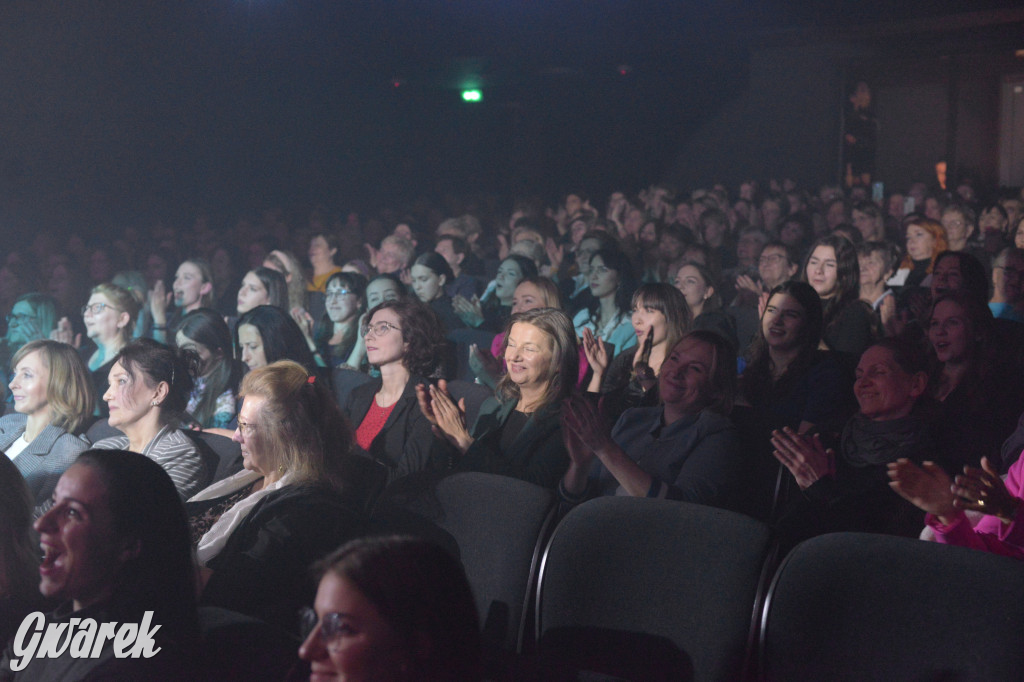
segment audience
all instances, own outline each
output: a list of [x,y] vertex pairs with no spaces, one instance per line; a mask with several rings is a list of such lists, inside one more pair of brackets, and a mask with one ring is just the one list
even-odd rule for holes
[[244,366],[234,358],[232,336],[223,318],[216,312],[207,308],[199,308],[186,314],[179,324],[175,338],[177,348],[193,350],[199,358],[199,370],[185,410],[196,425],[202,428],[226,428],[235,420],[237,392]]

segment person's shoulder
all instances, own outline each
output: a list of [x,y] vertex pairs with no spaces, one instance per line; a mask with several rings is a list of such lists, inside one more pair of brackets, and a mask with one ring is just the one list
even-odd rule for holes
[[129,444],[129,440],[127,436],[123,435],[115,435],[99,440],[91,445],[91,449],[125,449]]
[[60,447],[69,450],[83,451],[91,447],[87,440],[81,437],[61,430],[61,434],[55,439],[55,444]]
[[731,417],[715,410],[705,409],[700,412],[696,425],[707,434],[712,434],[726,432],[734,432],[738,429]]
[[0,416],[0,433],[4,433],[24,427],[27,422],[27,415],[15,412],[13,413]]

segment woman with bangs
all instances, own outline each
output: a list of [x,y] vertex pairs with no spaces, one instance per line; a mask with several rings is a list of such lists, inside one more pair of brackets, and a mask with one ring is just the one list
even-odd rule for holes
[[636,345],[615,357],[610,363],[606,348],[595,340],[583,345],[593,372],[587,391],[600,394],[603,402],[602,413],[610,420],[616,420],[627,408],[658,405],[659,399],[657,378],[667,354],[691,327],[692,319],[684,296],[677,288],[665,283],[650,283],[639,286],[632,298],[631,321],[636,337]]
[[950,248],[945,229],[941,223],[924,217],[915,217],[905,223],[906,253],[891,284],[901,286],[906,290],[921,286],[929,286],[928,278],[933,271],[937,256]]
[[389,482],[428,468],[433,458],[439,455],[440,444],[432,437],[430,424],[418,408],[416,389],[437,376],[445,342],[437,314],[423,303],[410,299],[382,303],[371,310],[363,333],[368,361],[380,370],[380,377],[352,389],[341,410],[355,427],[355,442],[369,457],[387,466]]
[[314,328],[313,318],[303,309],[293,309],[291,315],[300,328],[311,352],[322,360],[325,365],[331,368],[356,362],[353,356],[360,337],[360,317],[365,309],[366,280],[360,274],[351,272],[337,272],[329,277],[326,286],[324,315]]
[[496,397],[485,401],[471,430],[466,423],[464,404],[455,402],[447,392],[445,383],[417,387],[420,408],[433,426],[434,434],[448,441],[457,453],[451,467],[459,470],[492,473],[514,477],[553,489],[568,466],[568,458],[561,434],[559,412],[564,400],[572,393],[578,374],[578,349],[572,323],[562,311],[549,308],[541,308],[514,315],[506,329],[506,339],[503,355],[509,370],[496,389]]
[[823,316],[822,341],[826,349],[844,353],[850,358],[852,366],[860,355],[880,334],[880,326],[870,305],[860,300],[860,267],[856,249],[850,241],[841,236],[830,235],[818,239],[813,245],[804,264],[802,280],[812,286],[821,300]]
[[10,384],[16,412],[0,418],[0,446],[24,477],[32,495],[37,513],[44,509],[61,475],[88,446],[87,441],[76,436],[92,415],[95,398],[89,373],[77,353],[68,345],[49,340],[37,340],[25,345],[18,350],[11,362],[14,376]]

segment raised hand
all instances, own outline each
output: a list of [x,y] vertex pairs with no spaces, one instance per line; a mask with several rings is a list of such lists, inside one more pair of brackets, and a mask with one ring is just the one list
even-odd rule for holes
[[447,390],[447,383],[442,379],[437,386],[431,385],[427,386],[421,385],[417,386],[417,397],[421,410],[432,426],[435,435],[448,441],[462,453],[466,452],[474,440],[470,435],[466,426],[465,411],[465,400],[461,399],[457,405]]
[[70,345],[75,348],[80,348],[82,340],[81,334],[74,334],[72,328],[70,321],[67,317],[62,317],[59,321],[56,327],[50,334],[50,339],[56,341]]
[[303,307],[296,307],[291,309],[290,313],[292,318],[297,324],[309,343],[313,344],[313,332],[314,322],[312,317]]
[[503,372],[501,361],[494,357],[488,349],[479,348],[477,344],[470,344],[468,361],[471,369],[476,377],[486,384],[493,387]]
[[951,489],[951,480],[941,467],[929,461],[923,462],[920,467],[904,457],[888,464],[889,485],[898,494],[925,512],[938,516],[943,523],[948,523],[955,514],[954,495]]
[[484,317],[481,304],[479,299],[475,294],[470,300],[460,295],[456,295],[452,300],[452,305],[454,310],[461,320],[469,326],[474,327],[478,327],[484,322]]
[[965,466],[963,474],[956,476],[951,490],[956,496],[953,503],[956,508],[978,511],[998,517],[1006,524],[1013,521],[1021,501],[1006,489],[1005,484],[987,457],[982,457],[982,469]]
[[770,441],[773,447],[773,455],[788,468],[801,489],[805,489],[821,478],[834,473],[835,452],[831,449],[826,450],[817,434],[811,436],[801,435],[786,426],[783,430],[772,431]]
[[602,376],[607,369],[609,362],[608,351],[602,342],[594,336],[593,332],[588,328],[584,328],[583,333],[583,348],[588,361],[592,368],[595,377]]
[[562,417],[563,428],[568,428],[574,432],[582,444],[594,453],[599,454],[614,443],[610,434],[610,429],[598,410],[588,401],[577,396],[564,402]]

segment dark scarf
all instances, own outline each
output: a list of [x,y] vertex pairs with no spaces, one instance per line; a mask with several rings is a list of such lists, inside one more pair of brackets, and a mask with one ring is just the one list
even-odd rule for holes
[[914,413],[899,419],[884,421],[874,421],[859,413],[848,421],[842,435],[842,451],[846,464],[856,468],[884,465],[899,458],[907,458],[919,463],[930,444],[927,423],[922,417]]

